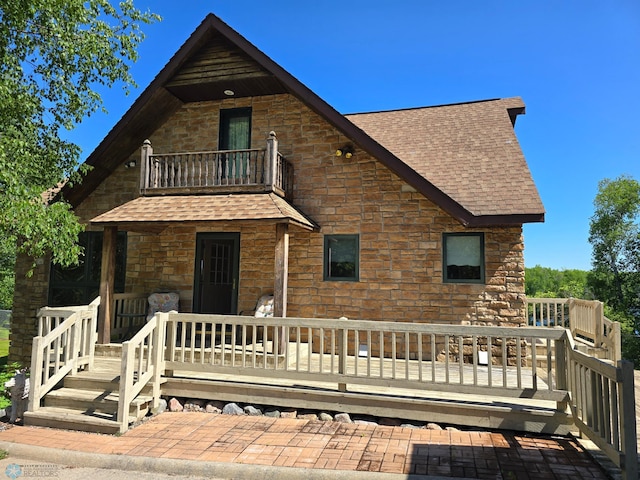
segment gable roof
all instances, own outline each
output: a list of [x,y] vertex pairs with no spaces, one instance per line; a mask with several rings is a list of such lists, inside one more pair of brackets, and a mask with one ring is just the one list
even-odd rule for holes
[[349,115],[345,116],[418,173],[476,217],[483,217],[485,221],[500,222],[499,216],[510,215],[522,218],[528,216],[533,218],[544,213],[544,209],[513,129],[516,114],[524,112],[524,104],[520,98],[510,98],[441,106]]
[[[369,116],[343,116],[234,30],[213,14],[209,14],[87,159],[85,163],[93,167],[80,184],[74,187],[66,186],[61,193],[73,205],[78,205],[111,173],[139,148],[142,143],[176,111],[186,102],[223,98],[225,89],[233,89],[238,96],[290,93],[325,119],[360,148],[376,158],[409,184],[466,226],[521,224],[534,221],[543,221],[544,213],[536,190],[531,194],[537,198],[540,208],[530,209],[528,204],[536,203],[531,199],[521,206],[526,208],[494,209],[495,213],[486,213],[462,202],[464,198],[452,195],[430,177],[430,172],[412,160],[401,159],[397,141],[390,140]],[[201,63],[207,51],[216,53],[216,61],[204,75],[194,75],[193,66]],[[368,132],[380,134],[385,140],[376,139]],[[517,178],[524,172],[511,172]],[[483,192],[472,191],[471,196],[479,195]],[[416,137],[405,132],[414,142]],[[362,128],[356,124],[358,120],[363,124]],[[524,173],[530,177],[528,169]]]

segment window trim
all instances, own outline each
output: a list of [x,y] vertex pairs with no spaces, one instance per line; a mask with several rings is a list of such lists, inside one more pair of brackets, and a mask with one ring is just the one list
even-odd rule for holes
[[[360,250],[360,234],[328,234],[324,235],[323,246],[323,281],[354,282],[359,282]],[[330,255],[329,242],[333,239],[349,239],[347,238],[355,239],[355,256],[354,260],[355,266],[355,275],[351,277],[334,277],[330,275]]]
[[[485,284],[486,277],[485,272],[486,257],[484,232],[454,232],[450,233],[442,233],[442,275],[443,283],[453,283],[476,284]],[[454,279],[448,278],[447,269],[448,264],[447,259],[447,239],[455,237],[475,237],[479,238],[480,244],[480,279]]]

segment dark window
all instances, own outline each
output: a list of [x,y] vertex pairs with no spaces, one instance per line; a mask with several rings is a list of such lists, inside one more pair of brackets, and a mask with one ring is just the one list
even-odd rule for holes
[[[89,303],[99,295],[101,266],[102,244],[103,232],[82,232],[79,237],[79,244],[84,248],[84,254],[80,257],[78,265],[68,267],[52,264],[51,269],[49,287],[49,296],[48,305],[55,306],[84,305]],[[118,293],[124,292],[125,281],[127,237],[125,232],[118,232],[116,250],[116,262],[114,291]]]
[[359,281],[359,235],[326,235],[324,238],[324,280],[329,281]]
[[251,126],[251,108],[238,108],[236,109],[227,109],[221,110],[220,115],[219,150],[241,150],[250,148]]
[[443,234],[443,278],[444,282],[477,283],[484,283],[485,274],[484,269],[484,235],[481,233],[457,233],[453,234]]

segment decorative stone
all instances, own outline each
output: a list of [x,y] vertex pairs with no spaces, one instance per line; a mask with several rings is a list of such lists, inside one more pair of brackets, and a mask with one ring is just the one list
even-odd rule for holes
[[250,416],[260,416],[262,415],[262,411],[254,406],[249,405],[244,407],[244,413]]
[[230,415],[245,415],[245,414],[244,410],[235,403],[229,403],[224,406],[223,411],[222,409],[223,414]]
[[443,430],[441,426],[435,423],[434,423],[431,422],[426,424],[425,428],[431,430]]
[[339,413],[335,415],[334,420],[335,421],[341,423],[353,423],[349,414],[347,413]]
[[325,412],[321,412],[318,416],[321,421],[326,421],[324,422],[333,421],[333,416]]
[[190,399],[185,402],[184,407],[184,411],[193,412],[204,412],[205,410],[204,408],[205,402],[204,400],[194,399]]
[[170,413],[171,412],[180,412],[184,410],[183,405],[175,398],[171,398],[169,401],[168,405]]
[[447,426],[445,430],[455,432],[459,432],[460,430],[458,428],[451,426]]
[[205,407],[205,412],[208,413],[214,414],[218,414],[222,413],[222,410],[213,402],[208,402]]
[[291,410],[293,411],[285,411],[281,412],[281,418],[296,418],[297,416],[297,411],[295,410]]
[[313,413],[303,413],[297,415],[297,418],[303,420],[318,420],[318,418],[317,414]]
[[153,408],[151,411],[152,415],[157,415],[163,413],[167,410],[167,402],[166,400],[161,398],[157,407]]
[[264,415],[264,416],[272,418],[280,418],[281,416],[281,412],[278,410],[270,409],[272,410],[267,410]]
[[352,422],[353,423],[359,425],[366,425],[373,426],[377,426],[378,424],[377,422],[368,420],[357,419]]

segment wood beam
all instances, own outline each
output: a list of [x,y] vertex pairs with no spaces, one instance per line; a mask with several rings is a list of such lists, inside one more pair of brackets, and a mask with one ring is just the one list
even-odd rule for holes
[[100,304],[98,320],[98,344],[106,344],[110,343],[111,337],[111,321],[114,302],[113,297],[114,293],[115,273],[116,257],[117,227],[104,227],[103,237],[101,271],[100,290]]
[[[287,313],[288,266],[289,248],[289,241],[288,224],[279,222],[276,226],[275,268],[274,293],[274,317],[286,317]],[[278,336],[279,342],[275,349],[278,354],[285,352],[285,346],[288,340],[285,336],[286,328],[282,326]]]

